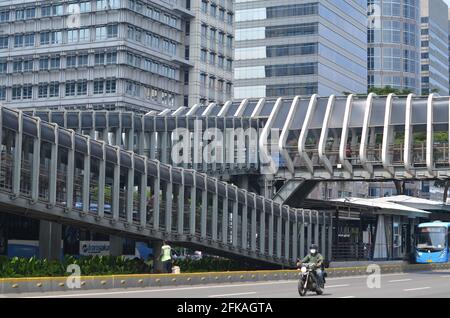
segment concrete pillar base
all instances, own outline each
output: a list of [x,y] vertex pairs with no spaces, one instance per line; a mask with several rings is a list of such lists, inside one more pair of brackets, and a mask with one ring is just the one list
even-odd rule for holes
[[110,235],[110,255],[113,256],[119,256],[123,255],[123,247],[124,239],[121,237]]
[[162,273],[163,271],[163,265],[159,258],[160,257],[163,244],[163,241],[152,241],[151,244],[151,246],[153,250],[153,272],[156,273]]
[[39,258],[43,259],[52,260],[61,260],[62,254],[62,225],[60,224],[48,221],[40,221],[39,238]]

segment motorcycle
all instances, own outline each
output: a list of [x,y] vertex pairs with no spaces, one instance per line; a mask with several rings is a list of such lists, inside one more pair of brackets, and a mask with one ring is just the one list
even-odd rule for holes
[[323,281],[323,286],[320,286],[316,272],[315,274],[316,265],[312,263],[301,264],[301,275],[298,284],[298,291],[300,296],[305,296],[308,291],[316,292],[317,295],[323,295],[324,283]]

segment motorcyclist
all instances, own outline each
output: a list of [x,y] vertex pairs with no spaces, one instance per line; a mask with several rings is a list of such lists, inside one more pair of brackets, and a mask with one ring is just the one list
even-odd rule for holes
[[310,246],[310,252],[302,261],[298,263],[299,267],[303,263],[311,263],[315,265],[315,271],[319,286],[324,287],[324,273],[322,268],[323,266],[324,258],[318,251],[318,247],[315,243]]

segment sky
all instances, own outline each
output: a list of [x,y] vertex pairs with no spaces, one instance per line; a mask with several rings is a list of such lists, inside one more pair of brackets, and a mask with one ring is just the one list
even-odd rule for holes
[[450,0],[445,0],[445,1],[450,7]]

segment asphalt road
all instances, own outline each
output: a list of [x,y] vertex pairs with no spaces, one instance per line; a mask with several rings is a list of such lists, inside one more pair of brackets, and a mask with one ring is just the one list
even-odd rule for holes
[[[157,288],[123,289],[61,292],[7,295],[0,295],[0,297],[31,297],[58,298],[62,297],[79,298],[186,298],[299,298],[297,290],[297,281],[278,281],[276,282],[244,283],[195,286],[186,286]],[[443,271],[388,274],[381,275],[380,288],[367,288],[367,276],[359,276],[327,279],[324,295],[318,296],[311,292],[305,297],[358,298],[423,298],[427,297],[450,298],[450,270]]]

